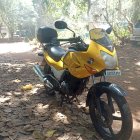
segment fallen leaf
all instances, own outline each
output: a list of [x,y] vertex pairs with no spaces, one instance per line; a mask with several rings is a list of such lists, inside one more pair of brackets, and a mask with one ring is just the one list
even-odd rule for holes
[[32,84],[27,84],[29,85],[22,86],[21,89],[23,91],[31,90],[33,88]]
[[56,131],[57,130],[50,130],[45,133],[47,134],[44,134],[44,136],[49,138],[53,136]]
[[41,140],[45,140],[45,137],[42,135],[44,134],[39,131],[34,131],[32,135],[34,139]]

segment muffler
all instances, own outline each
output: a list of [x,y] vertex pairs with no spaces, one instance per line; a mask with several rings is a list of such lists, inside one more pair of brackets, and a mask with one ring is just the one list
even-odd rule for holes
[[52,89],[53,87],[53,86],[47,78],[47,77],[44,73],[41,68],[37,63],[36,65],[34,65],[33,69],[34,71],[38,76],[43,83],[48,87]]

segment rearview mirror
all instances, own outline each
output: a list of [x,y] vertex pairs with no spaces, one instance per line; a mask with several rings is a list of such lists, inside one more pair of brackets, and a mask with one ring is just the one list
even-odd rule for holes
[[67,28],[67,23],[63,21],[56,21],[55,23],[55,27],[58,29],[67,29],[68,27]]
[[109,34],[112,32],[112,27],[108,27],[110,28],[106,29],[106,33]]

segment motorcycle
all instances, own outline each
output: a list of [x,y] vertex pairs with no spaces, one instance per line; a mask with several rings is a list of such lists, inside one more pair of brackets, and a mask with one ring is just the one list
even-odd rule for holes
[[[43,66],[36,64],[33,68],[35,72],[39,77],[44,84],[46,89],[46,93],[50,95],[54,95],[55,93],[59,93],[61,97],[61,106],[65,103],[71,103],[77,100],[78,95],[81,95],[84,90],[88,84],[89,79],[93,81],[92,85],[88,91],[86,102],[86,106],[89,107],[89,112],[91,120],[96,130],[104,140],[127,140],[130,138],[132,131],[132,127],[133,125],[131,112],[125,97],[127,94],[121,87],[116,84],[111,83],[106,81],[106,76],[117,76],[122,74],[118,66],[118,61],[116,51],[108,35],[112,31],[111,27],[106,30],[99,28],[91,29],[89,32],[91,41],[89,45],[84,42],[80,37],[76,37],[75,32],[69,28],[66,22],[62,21],[56,21],[54,26],[58,29],[67,29],[73,32],[73,37],[66,39],[59,39],[57,32],[55,29],[47,27],[41,27],[38,29],[37,38],[43,48],[43,52],[38,54],[43,57]],[[69,47],[66,51],[61,47],[61,43],[64,41],[65,43],[69,43]],[[101,80],[99,82],[95,82],[96,77]]]

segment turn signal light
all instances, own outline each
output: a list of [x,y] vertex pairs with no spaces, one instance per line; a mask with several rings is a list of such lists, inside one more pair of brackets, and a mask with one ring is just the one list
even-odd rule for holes
[[85,65],[85,67],[88,72],[92,74],[96,74],[97,72],[97,70],[90,67],[91,66]]

